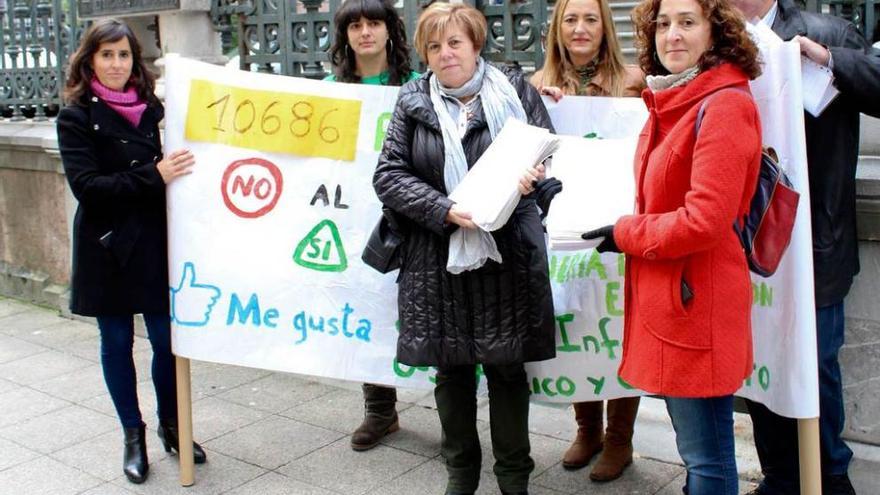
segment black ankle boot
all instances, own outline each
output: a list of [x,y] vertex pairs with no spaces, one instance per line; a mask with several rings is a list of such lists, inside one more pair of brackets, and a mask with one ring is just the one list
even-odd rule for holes
[[145,427],[143,426],[132,428],[124,428],[124,460],[123,469],[124,473],[130,482],[137,484],[143,483],[147,477],[149,469],[145,438]]
[[[166,452],[174,451],[179,453],[179,440],[177,420],[160,420],[158,431],[158,435],[162,442]],[[202,447],[193,441],[193,455],[195,464],[201,464],[206,462],[206,454]]]

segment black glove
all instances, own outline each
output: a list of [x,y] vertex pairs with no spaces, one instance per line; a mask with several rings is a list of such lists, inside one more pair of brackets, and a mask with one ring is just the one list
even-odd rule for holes
[[556,194],[562,191],[563,187],[562,182],[555,178],[550,177],[540,181],[535,184],[535,199],[542,212],[542,217],[547,215],[552,201]]
[[607,252],[621,252],[615,241],[613,233],[614,225],[608,225],[582,234],[582,239],[587,240],[596,239],[601,237],[605,237],[596,248],[599,253]]

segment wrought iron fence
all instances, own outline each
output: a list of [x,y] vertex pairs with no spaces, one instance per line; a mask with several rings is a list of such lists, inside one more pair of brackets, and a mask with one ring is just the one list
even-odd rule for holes
[[0,0],[0,86],[0,103],[4,108],[4,113],[13,120],[22,120],[27,117],[32,117],[36,120],[46,120],[48,111],[61,104],[61,91],[63,87],[63,74],[68,56],[75,47],[80,34],[75,10],[70,3],[60,0]]
[[[61,91],[64,85],[64,72],[69,54],[74,50],[82,31],[77,12],[77,5],[91,16],[112,8],[144,9],[173,8],[180,0],[0,0],[0,114],[15,121],[31,117],[41,120],[52,114],[61,103]],[[227,53],[237,47],[240,68],[316,78],[323,77],[329,68],[327,51],[333,40],[332,16],[343,0],[210,0],[212,18]],[[464,0],[484,12],[489,25],[489,34],[484,54],[489,60],[528,67],[541,67],[544,57],[541,41],[554,0]],[[871,39],[880,36],[876,31],[880,0],[800,0],[807,10],[831,13],[851,20]],[[419,14],[431,0],[398,0],[398,8],[411,38]],[[422,66],[414,50],[411,54],[414,68]],[[614,2],[632,3],[629,0],[610,0]]]
[[[339,8],[342,0],[213,0],[212,16],[226,46],[230,46],[237,32],[239,64],[242,69],[316,78],[324,77],[327,73],[328,51],[334,40],[335,35],[332,24],[333,13]],[[541,34],[548,17],[548,0],[511,0],[503,2],[472,0],[463,2],[479,8],[487,18],[489,29],[484,55],[488,60],[515,65],[540,66],[543,62],[543,52],[541,48]],[[411,39],[419,15],[430,0],[398,1],[398,9]],[[419,67],[421,63],[413,49],[411,56],[414,67]]]

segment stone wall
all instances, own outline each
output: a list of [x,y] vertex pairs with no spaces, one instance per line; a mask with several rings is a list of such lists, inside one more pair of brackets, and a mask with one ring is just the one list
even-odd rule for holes
[[0,128],[0,293],[55,307],[66,307],[65,294],[69,279],[71,215],[75,208],[75,202],[67,187],[57,150],[54,123],[16,123],[4,122]]

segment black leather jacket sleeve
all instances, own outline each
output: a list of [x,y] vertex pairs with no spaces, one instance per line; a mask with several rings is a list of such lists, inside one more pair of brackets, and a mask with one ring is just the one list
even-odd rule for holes
[[852,24],[847,23],[842,45],[829,47],[833,60],[833,70],[836,87],[857,106],[860,112],[876,117],[880,117],[880,60],[880,50],[873,49]]

